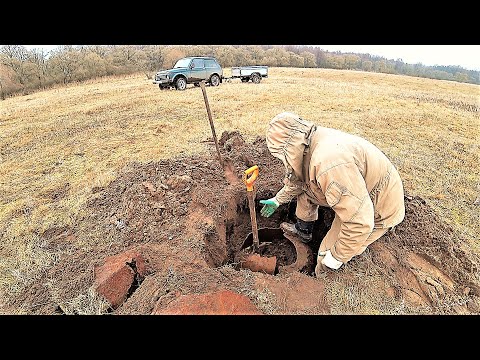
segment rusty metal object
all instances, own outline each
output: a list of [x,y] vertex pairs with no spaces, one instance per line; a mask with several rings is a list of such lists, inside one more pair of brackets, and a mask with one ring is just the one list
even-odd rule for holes
[[265,257],[255,253],[251,254],[243,254],[238,260],[241,268],[245,269],[249,269],[255,272],[262,272],[273,275],[275,274],[277,260],[276,256],[270,257]]
[[295,263],[288,265],[279,267],[279,273],[286,273],[295,271],[311,273],[314,264],[313,259],[313,254],[311,248],[296,237],[290,234],[284,233],[284,237],[288,239],[295,247],[297,257]]
[[[309,273],[313,271],[314,265],[313,253],[309,246],[303,243],[293,235],[286,234],[279,228],[259,228],[258,231],[260,247],[267,244],[271,243],[272,239],[278,239],[283,236],[291,242],[295,248],[296,256],[295,262],[289,265],[279,266],[275,271],[275,273],[287,273],[295,271]],[[254,269],[259,268],[263,271],[267,272],[265,267],[270,263],[264,263],[259,260],[261,257],[251,257],[249,263],[247,263],[249,267],[252,271],[259,271]],[[240,249],[245,250],[251,247],[253,243],[253,234],[249,233]],[[242,264],[242,260],[246,259],[248,255],[239,258],[240,267],[246,268],[245,264]],[[255,265],[251,264],[256,261]]]

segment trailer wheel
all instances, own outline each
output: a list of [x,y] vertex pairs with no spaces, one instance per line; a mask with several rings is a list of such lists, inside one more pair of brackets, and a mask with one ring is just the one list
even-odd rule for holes
[[257,73],[253,73],[251,76],[251,78],[252,82],[256,84],[260,83],[261,79],[261,76]]
[[243,77],[242,79],[241,77],[241,82],[248,82],[249,80],[249,78],[247,78]]

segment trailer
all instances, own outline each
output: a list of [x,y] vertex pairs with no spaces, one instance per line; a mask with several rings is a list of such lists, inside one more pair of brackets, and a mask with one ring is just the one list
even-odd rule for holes
[[268,77],[268,66],[244,66],[240,67],[231,67],[231,77],[224,77],[224,79],[228,81],[228,80],[236,78],[240,78],[242,82],[247,82],[251,80],[253,83],[258,84],[262,79]]

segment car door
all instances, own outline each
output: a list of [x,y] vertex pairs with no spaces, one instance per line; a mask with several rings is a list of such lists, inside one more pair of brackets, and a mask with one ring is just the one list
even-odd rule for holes
[[204,59],[193,59],[190,65],[190,77],[189,82],[199,82],[202,80],[206,79],[206,71],[205,66]]
[[206,59],[205,62],[206,73],[206,77],[208,80],[213,73],[218,73],[218,67],[214,60],[212,59]]

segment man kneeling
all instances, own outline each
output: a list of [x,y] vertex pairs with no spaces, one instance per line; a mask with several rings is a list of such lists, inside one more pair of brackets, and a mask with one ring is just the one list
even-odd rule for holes
[[271,154],[282,161],[286,169],[286,175],[283,188],[271,199],[259,201],[264,205],[260,214],[269,218],[281,204],[289,203],[293,198],[297,197],[296,224],[284,223],[280,225],[283,231],[296,235],[305,243],[311,241],[314,222],[318,217],[318,206],[331,207],[336,213],[331,227],[320,244],[315,271],[317,276],[328,268],[337,269],[354,257],[363,253],[367,247],[404,219],[405,212],[403,184],[398,172],[388,158],[375,146],[363,138],[333,129],[319,126],[292,113],[284,112],[274,117],[269,124],[266,135],[267,146]]

